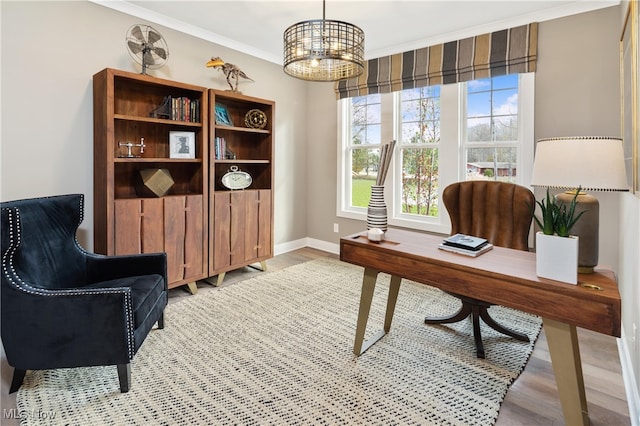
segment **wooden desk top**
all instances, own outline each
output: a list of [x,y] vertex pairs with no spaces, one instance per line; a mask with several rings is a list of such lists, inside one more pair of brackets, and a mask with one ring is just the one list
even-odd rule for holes
[[385,240],[379,243],[369,241],[364,232],[340,238],[340,260],[405,278],[458,294],[509,307],[565,323],[613,336],[620,337],[621,329],[621,300],[613,271],[597,269],[593,274],[579,274],[577,286],[537,277],[535,253],[497,247],[475,258],[437,249],[443,238],[438,236],[396,229],[388,229]]

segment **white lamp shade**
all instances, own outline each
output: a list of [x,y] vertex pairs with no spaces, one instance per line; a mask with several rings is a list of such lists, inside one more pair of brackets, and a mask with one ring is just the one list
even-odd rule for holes
[[537,142],[531,184],[533,186],[569,189],[575,189],[580,187],[584,190],[611,191],[629,191],[625,169],[622,139],[607,137],[562,137],[556,138],[542,139]]

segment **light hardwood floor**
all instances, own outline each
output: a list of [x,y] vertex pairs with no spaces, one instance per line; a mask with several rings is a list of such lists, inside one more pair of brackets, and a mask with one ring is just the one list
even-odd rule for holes
[[[604,426],[631,425],[622,377],[616,339],[612,337],[580,329],[578,331],[590,420],[592,426]],[[497,423],[498,426],[533,425],[565,425],[561,409],[545,336],[543,331],[535,344],[533,353],[523,372],[511,386],[501,408]],[[267,261],[268,270],[273,271],[321,257],[337,257],[336,255],[309,248],[305,248],[280,255]],[[6,411],[16,407],[15,394],[7,395],[13,369],[7,365],[3,351],[1,361],[2,377],[0,389],[2,393],[2,414],[0,425],[19,425],[18,420],[5,418]],[[227,273],[222,287],[229,286],[262,273],[252,268],[244,268]],[[190,295],[184,288],[170,290],[169,303],[178,303],[186,297],[198,297]],[[198,282],[198,292],[216,291],[217,288],[204,282]]]

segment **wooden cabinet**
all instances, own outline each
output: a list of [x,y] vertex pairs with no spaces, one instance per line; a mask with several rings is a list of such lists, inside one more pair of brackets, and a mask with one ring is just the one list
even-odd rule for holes
[[[208,96],[206,88],[113,69],[106,69],[93,76],[94,119],[94,251],[109,255],[146,253],[166,251],[168,260],[168,279],[170,287],[193,283],[208,276],[209,159]],[[141,172],[146,173],[161,169],[173,182],[160,197],[153,182],[145,184]],[[178,150],[178,143],[185,143],[187,153]],[[159,187],[168,182],[164,178]]]
[[205,277],[207,258],[203,255],[205,248],[203,237],[203,207],[201,195],[187,195],[183,196],[174,196],[152,199],[115,199],[114,225],[115,229],[115,255],[139,253],[167,252],[167,274],[169,282],[175,284],[192,282]]
[[[209,89],[210,154],[209,163],[210,189],[209,226],[210,230],[209,253],[209,276],[218,275],[218,284],[223,280],[224,272],[259,262],[265,267],[264,261],[273,256],[273,213],[274,131],[275,103],[271,101],[247,96],[237,93]],[[252,182],[248,188],[241,190],[230,190],[222,184],[222,177],[233,168],[251,174]],[[266,122],[263,128],[255,128],[245,122],[246,114],[253,110],[259,110]],[[216,108],[226,117],[225,124],[216,119]]]

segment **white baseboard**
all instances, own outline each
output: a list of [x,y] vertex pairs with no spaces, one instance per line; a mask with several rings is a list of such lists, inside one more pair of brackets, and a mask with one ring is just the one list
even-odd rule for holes
[[283,254],[288,252],[306,247],[308,238],[304,238],[296,240],[278,244],[275,245],[274,250],[274,255],[278,255]]
[[274,247],[275,256],[277,255],[285,253],[302,248],[307,247],[325,251],[334,254],[339,254],[339,244],[331,243],[325,241],[307,237],[300,239],[284,243],[278,244]]
[[340,248],[339,244],[331,243],[321,240],[311,238],[307,238],[308,246],[312,248],[325,251],[334,254],[338,255]]
[[627,340],[624,333],[624,327],[622,327],[622,337],[617,340],[618,347],[620,358],[623,380],[629,409],[630,421],[632,426],[640,426],[640,396],[638,386],[636,382],[628,346],[626,345]]

